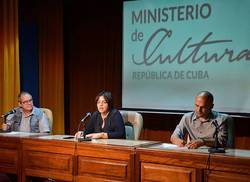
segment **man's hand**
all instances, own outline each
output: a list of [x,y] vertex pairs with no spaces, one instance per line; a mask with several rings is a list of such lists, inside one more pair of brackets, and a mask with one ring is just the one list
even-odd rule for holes
[[8,125],[4,123],[2,125],[2,130],[7,131],[8,129]]
[[197,149],[199,147],[204,145],[205,144],[203,140],[199,139],[197,140],[193,140],[191,141],[187,144],[186,145],[187,148],[190,149]]
[[184,147],[186,145],[186,141],[179,138],[173,137],[172,136],[171,141],[172,143],[180,147]]

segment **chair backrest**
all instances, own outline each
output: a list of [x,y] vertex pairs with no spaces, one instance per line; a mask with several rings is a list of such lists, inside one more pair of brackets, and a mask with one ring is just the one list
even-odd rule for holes
[[120,112],[123,118],[125,125],[126,135],[126,139],[137,140],[139,139],[142,127],[143,127],[143,119],[141,114],[135,111],[132,111],[120,110]]
[[40,108],[46,115],[48,117],[49,121],[50,129],[52,134],[53,124],[53,115],[51,110],[47,108]]
[[227,145],[228,148],[234,148],[234,122],[232,117],[230,117],[227,121],[227,130],[228,134]]

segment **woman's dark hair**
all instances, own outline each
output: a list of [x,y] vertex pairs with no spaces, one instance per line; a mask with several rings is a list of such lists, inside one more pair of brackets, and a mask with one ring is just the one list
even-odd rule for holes
[[113,109],[113,101],[112,97],[111,92],[107,91],[103,91],[101,92],[96,96],[95,101],[97,103],[100,97],[103,96],[105,100],[108,104],[108,106],[109,110]]

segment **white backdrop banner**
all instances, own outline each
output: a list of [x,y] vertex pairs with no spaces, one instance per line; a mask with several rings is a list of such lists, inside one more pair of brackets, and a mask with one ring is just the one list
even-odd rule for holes
[[207,90],[214,94],[215,100],[215,110],[226,112],[250,113],[250,23],[249,19],[250,15],[250,0],[244,0],[239,1],[231,0],[139,0],[124,2],[123,27],[123,74],[122,107],[127,108],[149,109],[172,110],[193,110],[194,106],[194,97],[196,93],[202,90]]

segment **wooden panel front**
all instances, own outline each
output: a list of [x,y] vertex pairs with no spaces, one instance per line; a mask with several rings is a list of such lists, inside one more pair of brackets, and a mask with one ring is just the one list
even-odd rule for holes
[[162,181],[167,182],[174,181],[197,182],[202,181],[203,170],[206,166],[207,158],[207,154],[202,154],[190,152],[186,152],[171,150],[159,150],[157,149],[153,150],[144,148],[140,148],[136,150],[137,152],[137,165],[139,165],[139,176],[142,181]]
[[205,180],[208,181],[213,182],[211,181],[225,182],[232,181],[237,182],[244,181],[242,182],[249,181],[250,181],[250,151],[239,150],[235,149],[237,150],[227,150],[225,154],[211,154],[210,158],[210,162],[205,171],[204,176]]
[[[208,166],[210,170],[219,171],[226,171],[230,173],[232,172],[235,173],[248,174],[250,178],[250,152],[249,150],[249,155],[248,157],[234,156],[233,154],[231,155],[226,155],[220,154],[222,155],[216,154],[211,154],[210,161],[210,166]],[[226,151],[226,154],[230,152]]]
[[181,167],[165,165],[148,163],[141,163],[141,181],[158,181],[171,182],[175,181],[188,182],[195,182],[196,180],[196,169],[192,168]]
[[24,139],[23,142],[23,180],[24,182],[26,177],[31,176],[56,179],[58,180],[71,181],[73,180],[73,171],[74,151],[75,147],[74,142],[68,142],[56,140],[50,140],[28,139]]
[[58,154],[49,152],[45,152],[29,151],[27,149],[24,160],[25,159],[27,159],[28,162],[26,164],[26,171],[27,169],[34,170],[39,170],[52,171],[60,173],[65,173],[72,172],[72,156],[70,155],[62,154]]
[[107,145],[96,144],[78,143],[77,150],[77,169],[76,177],[77,181],[89,181],[87,180],[94,181],[135,181],[134,177],[135,173],[134,168],[134,158],[135,156],[133,148]]
[[136,158],[138,159],[137,162],[140,167],[140,176],[142,181],[198,181],[224,181],[250,181],[250,151],[245,150],[229,149],[226,150],[226,153],[220,154],[209,154],[206,148],[197,150],[179,149],[174,150],[172,149],[168,149],[162,150],[162,148],[158,147],[154,148],[139,148],[136,150],[137,154]]
[[113,179],[115,178],[110,179],[103,177],[94,176],[88,175],[84,175],[82,176],[76,176],[75,179],[77,182],[119,182],[122,180],[118,179]]
[[250,176],[248,175],[237,173],[232,173],[216,171],[205,171],[205,181],[208,182],[231,182],[229,181],[236,182],[250,182]]
[[0,172],[17,173],[18,163],[18,151],[14,149],[10,149],[6,148],[7,149],[0,148]]
[[84,175],[87,170],[89,174],[101,175],[104,176],[115,177],[123,179],[126,179],[127,175],[128,162],[126,161],[121,161],[106,159],[95,158],[85,157],[79,157],[78,160],[78,174],[80,175]]
[[137,151],[139,163],[140,162],[158,163],[163,164],[176,166],[189,167],[200,169],[205,168],[206,166],[208,156],[205,154],[201,154],[195,153],[197,154],[186,152],[171,151],[153,150],[148,150],[146,149],[142,151],[140,150]]
[[16,174],[17,176],[17,180],[20,181],[21,181],[21,166],[22,154],[20,151],[21,146],[20,139],[19,137],[13,137],[9,136],[6,134],[1,134],[0,139],[0,173],[5,173]]

